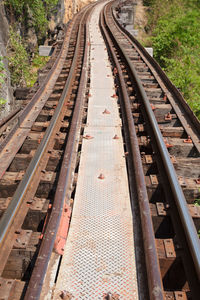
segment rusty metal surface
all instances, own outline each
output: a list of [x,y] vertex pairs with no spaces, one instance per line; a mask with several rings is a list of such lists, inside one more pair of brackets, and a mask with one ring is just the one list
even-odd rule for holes
[[137,185],[137,193],[140,209],[141,218],[144,241],[145,255],[148,275],[148,279],[149,291],[150,299],[158,299],[156,300],[164,299],[162,284],[157,254],[156,249],[154,233],[151,216],[146,187],[140,154],[136,132],[131,110],[129,98],[127,92],[126,86],[124,81],[122,71],[116,55],[113,50],[111,41],[107,33],[103,24],[103,13],[101,19],[101,25],[102,27],[116,66],[119,76],[123,98],[122,106],[123,106],[126,114],[122,114],[124,121],[128,123],[128,134],[130,141],[132,153],[132,160],[135,165],[131,167],[134,169]]
[[169,153],[166,146],[161,133],[157,122],[155,116],[153,112],[146,93],[138,76],[134,66],[131,61],[129,57],[126,55],[125,51],[121,45],[119,45],[120,50],[127,62],[129,66],[131,72],[136,82],[139,94],[144,104],[145,110],[147,115],[156,140],[157,145],[160,152],[165,169],[176,204],[184,230],[187,241],[190,249],[191,255],[193,259],[197,275],[200,281],[200,244],[199,240],[194,223],[189,213],[185,197],[182,190],[180,185],[173,165],[170,158]]
[[[66,191],[69,186],[71,182],[73,161],[78,141],[80,127],[81,125],[81,115],[83,107],[83,103],[84,99],[82,95],[84,89],[87,81],[87,61],[88,49],[87,51],[88,42],[86,37],[85,46],[84,67],[81,76],[80,84],[75,107],[69,133],[64,155],[56,192],[53,204],[52,211],[49,221],[46,228],[39,252],[32,275],[24,298],[25,300],[34,299],[39,299],[41,294],[42,286],[48,265],[49,260],[54,247],[55,247],[56,234],[60,225],[61,216],[66,204]],[[79,53],[80,44],[81,40],[81,33],[83,37],[83,33],[81,29],[83,26],[85,15],[88,11],[86,11],[82,18],[79,28],[78,40],[76,44],[76,48],[72,67],[70,71],[69,78],[72,79],[75,73],[75,69],[77,66],[77,61]],[[62,97],[64,100],[66,93],[67,89],[63,93]],[[67,85],[72,85],[73,81],[69,81]]]
[[83,139],[78,177],[72,217],[65,251],[63,256],[56,286],[55,300],[64,289],[76,299],[102,299],[107,294],[118,295],[119,299],[138,299],[136,267],[134,254],[133,229],[131,209],[126,168],[121,130],[121,123],[116,99],[112,97],[114,90],[114,82],[105,44],[98,28],[99,14],[104,2],[96,6],[91,18],[90,26],[90,42],[91,46],[90,57],[90,93],[87,122],[84,132],[85,137],[91,135],[93,139]]
[[[137,50],[141,57],[146,63],[149,67],[162,88],[166,91],[165,97],[167,97],[172,105],[175,112],[178,116],[184,127],[188,135],[192,137],[193,142],[200,153],[200,142],[199,144],[200,137],[200,123],[199,121],[179,91],[173,84],[167,76],[160,66],[156,61],[134,37],[122,26],[118,23],[116,19],[115,20],[120,30],[125,33],[134,44],[134,46]],[[184,119],[187,114],[187,120]],[[182,116],[184,113],[184,117]]]
[[[61,98],[54,114],[42,140],[29,166],[23,179],[20,183],[14,195],[12,200],[9,205],[0,222],[0,245],[2,244],[4,239],[13,220],[22,202],[24,196],[30,184],[35,171],[40,162],[42,156],[50,139],[52,133],[63,107],[67,92],[71,84],[72,75],[75,67],[75,61],[72,66],[73,70],[71,70],[64,88]],[[5,150],[5,155],[9,152]],[[19,134],[17,137],[19,141]],[[23,140],[24,138],[23,134],[22,136]],[[24,128],[21,129],[24,130]]]
[[9,114],[9,115],[4,118],[0,120],[0,127],[1,127],[16,115],[21,109],[22,108],[16,108],[15,110],[10,113]]

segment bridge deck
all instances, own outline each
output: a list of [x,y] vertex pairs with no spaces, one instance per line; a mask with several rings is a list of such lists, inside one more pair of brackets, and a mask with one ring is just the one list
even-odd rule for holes
[[[93,13],[89,24],[91,48],[90,56],[91,70],[91,82],[87,124],[84,135],[90,135],[94,139],[83,139],[77,186],[71,223],[55,291],[55,299],[64,290],[75,299],[103,299],[108,292],[120,299],[138,299],[135,259],[134,254],[133,229],[131,209],[126,167],[121,130],[121,123],[116,98],[111,98],[115,91],[111,67],[103,39],[98,26],[99,16],[103,4],[99,4]],[[116,134],[120,139],[112,139]],[[103,113],[107,109],[111,114]],[[102,173],[102,179],[98,178]]]

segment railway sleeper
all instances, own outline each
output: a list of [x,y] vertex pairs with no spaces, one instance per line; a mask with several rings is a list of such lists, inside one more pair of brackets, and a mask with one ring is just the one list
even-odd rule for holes
[[[189,290],[188,283],[185,274],[181,258],[181,253],[180,251],[176,251],[176,245],[174,240],[172,239],[155,239],[159,262],[160,266],[161,274],[163,280],[164,290],[181,290],[185,291]],[[180,277],[179,275],[181,272],[182,276]]]
[[[178,176],[180,176],[192,178],[196,179],[199,178],[200,174],[200,157],[195,158],[189,157],[184,158],[180,157],[181,158],[178,157],[174,158],[173,163]],[[194,167],[195,165],[195,169]]]
[[199,153],[193,143],[187,143],[185,139],[181,139],[177,138],[166,137],[165,140],[166,145],[170,145],[171,146],[167,146],[170,154],[176,157],[191,157],[196,158],[194,157],[199,157]]
[[145,66],[144,66],[141,64],[137,64],[135,67],[135,68],[138,73],[142,73],[142,74],[146,73],[147,75],[151,73],[149,73],[149,68]]
[[[196,148],[193,144],[194,143],[188,143],[184,141],[186,140],[182,138],[182,139],[176,137],[164,136],[164,141],[168,150],[170,155],[175,157],[179,157],[198,158],[199,156],[199,154]],[[148,136],[142,135],[138,137],[138,141],[140,148],[142,147],[146,147],[148,150],[151,146],[151,140]],[[176,132],[175,136],[177,134],[177,130]]]
[[165,299],[168,300],[186,300],[188,299],[187,294],[189,294],[183,291],[167,291],[163,294],[165,294]]
[[56,97],[55,100],[47,101],[45,104],[44,108],[42,109],[46,110],[50,110],[56,107],[59,101],[59,97],[56,101]]
[[52,209],[51,208],[50,200],[45,198],[41,198],[35,197],[34,198],[30,200],[29,206],[29,210],[24,220],[24,222],[22,226],[22,229],[31,230],[35,232],[42,232],[44,224],[45,224],[45,220],[48,210]]
[[[186,158],[171,156],[171,160],[173,164],[177,174],[179,176],[187,177],[195,179],[195,181],[199,178],[200,174],[199,175],[200,163],[200,158],[184,157]],[[155,155],[150,154],[146,154],[145,152],[141,153],[142,157],[143,167],[144,173],[145,175],[149,175],[151,173],[157,173],[156,171],[157,169],[155,165],[156,164]],[[196,166],[194,169],[194,165]],[[154,172],[152,171],[150,170],[154,170]]]
[[163,136],[163,137],[182,138],[184,137],[185,131],[183,127],[175,127],[165,126],[167,127],[160,125],[160,129]]
[[[55,109],[51,109],[49,110],[43,109],[38,116],[36,120],[36,122],[45,122],[50,120],[53,115],[55,111]],[[72,115],[72,111],[71,106],[73,106],[73,102],[69,102],[67,105],[67,109],[65,113],[65,118],[67,117],[71,117]]]
[[0,287],[1,285],[0,292],[0,299],[13,300],[18,300],[20,299],[23,292],[24,287],[26,282],[14,279],[9,279],[0,277]]
[[26,154],[22,153],[17,153],[15,156],[8,169],[9,172],[17,172],[26,170],[26,169],[31,161],[34,155],[36,150],[31,150],[30,153]]
[[[194,199],[199,199],[200,197],[200,184],[196,182],[196,179],[192,178],[185,178],[181,175],[178,179],[181,186],[187,202],[189,204],[194,204]],[[162,199],[161,196],[164,199],[162,184],[160,183],[158,174],[152,174],[150,175],[145,177],[148,195],[151,203],[153,203],[157,196],[157,199]]]
[[152,105],[152,108],[154,112],[155,116],[155,117],[159,117],[165,115],[169,113],[172,114],[174,114],[172,107],[170,104],[166,104],[164,103],[162,104],[158,104]]
[[[170,219],[170,207],[168,204],[161,202],[158,202],[154,203],[150,203],[150,206],[153,224],[156,237],[173,237],[174,235],[173,226]],[[198,231],[200,228],[200,206],[199,206],[192,204],[188,204],[188,209],[193,220],[196,228]]]
[[[51,121],[48,121],[44,122],[35,122],[31,129],[33,131],[41,132],[47,130],[45,129],[49,126],[50,122]],[[60,129],[61,132],[66,131],[66,127],[67,129],[69,125],[69,122],[67,121],[63,121],[63,122],[62,126],[63,125]]]
[[44,132],[39,132],[41,133],[35,132],[29,132],[28,137],[27,135],[26,139],[20,149],[20,153],[22,153],[29,154],[32,150],[36,150],[37,148],[44,136]]
[[36,251],[41,233],[39,232],[33,232],[30,230],[20,230],[16,235],[16,239],[14,243],[13,249],[12,249],[2,274],[2,277],[12,279],[24,280],[25,281],[29,279],[31,272],[32,269],[35,261]]
[[170,119],[166,118],[166,115],[165,115],[158,117],[158,115],[156,119],[159,125],[163,125],[163,127],[181,127],[182,124],[181,123],[176,114],[171,114],[170,117]]
[[[0,197],[3,198],[12,197],[19,183],[22,179],[25,173],[24,171],[19,171],[21,172],[6,172],[0,182]],[[39,185],[41,193],[37,192],[37,197],[43,197],[42,195],[47,193],[48,187],[51,190],[54,184],[56,177],[56,173],[52,172],[48,172],[44,171],[46,173],[41,173],[40,183]]]
[[60,74],[56,82],[56,85],[58,83],[64,85],[68,77],[66,74],[67,73],[65,70],[65,74],[61,73],[63,74]]
[[164,96],[163,98],[161,94],[161,97],[157,98],[159,97],[151,97],[150,100],[151,104],[155,104],[153,105],[160,104],[169,104],[169,101],[164,99]]

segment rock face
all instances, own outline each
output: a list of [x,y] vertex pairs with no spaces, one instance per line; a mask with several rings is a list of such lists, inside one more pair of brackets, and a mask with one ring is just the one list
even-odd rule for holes
[[[38,45],[38,37],[34,27],[33,16],[29,10],[26,17],[26,24],[18,21],[14,15],[7,15],[5,11],[4,2],[0,0],[0,56],[3,57],[3,61],[5,68],[5,74],[4,83],[0,85],[0,98],[7,100],[6,104],[2,107],[0,109],[1,110],[7,107],[8,113],[10,105],[13,101],[13,92],[10,81],[10,74],[8,68],[8,63],[6,59],[6,47],[8,42],[9,36],[9,24],[14,24],[17,31],[21,36],[27,47],[26,49],[30,57],[31,57],[35,50]],[[65,24],[72,18],[74,14],[78,12],[81,8],[94,0],[59,0],[57,5],[49,21],[49,25],[48,36],[44,42],[45,45],[52,44],[57,38],[61,38],[63,31],[63,23]]]
[[3,62],[5,67],[5,71],[4,73],[5,75],[3,84],[1,84],[0,93],[0,98],[2,98],[6,100],[8,106],[13,100],[13,93],[10,82],[10,74],[8,68],[8,63],[6,59],[5,60],[6,52],[6,47],[9,36],[9,25],[5,15],[5,12],[4,7],[2,3],[0,3],[0,56],[3,57]]
[[76,13],[85,6],[90,3],[96,1],[94,0],[62,0],[64,3],[64,11],[63,22],[66,24],[73,16]]

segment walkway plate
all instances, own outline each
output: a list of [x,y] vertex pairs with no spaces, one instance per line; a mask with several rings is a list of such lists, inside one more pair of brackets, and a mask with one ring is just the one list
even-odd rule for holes
[[[115,91],[111,68],[103,40],[98,27],[99,14],[103,4],[99,4],[95,9],[90,22],[91,58],[91,84],[88,113],[87,125],[83,136],[92,135],[93,139],[83,139],[77,186],[71,222],[67,241],[56,286],[55,299],[64,291],[74,299],[104,299],[108,293],[119,296],[119,299],[138,299],[135,259],[134,254],[133,229],[127,174],[121,131],[121,123],[118,110],[117,99],[112,97]],[[111,114],[103,113],[106,108]],[[119,139],[112,139],[116,134]]]

